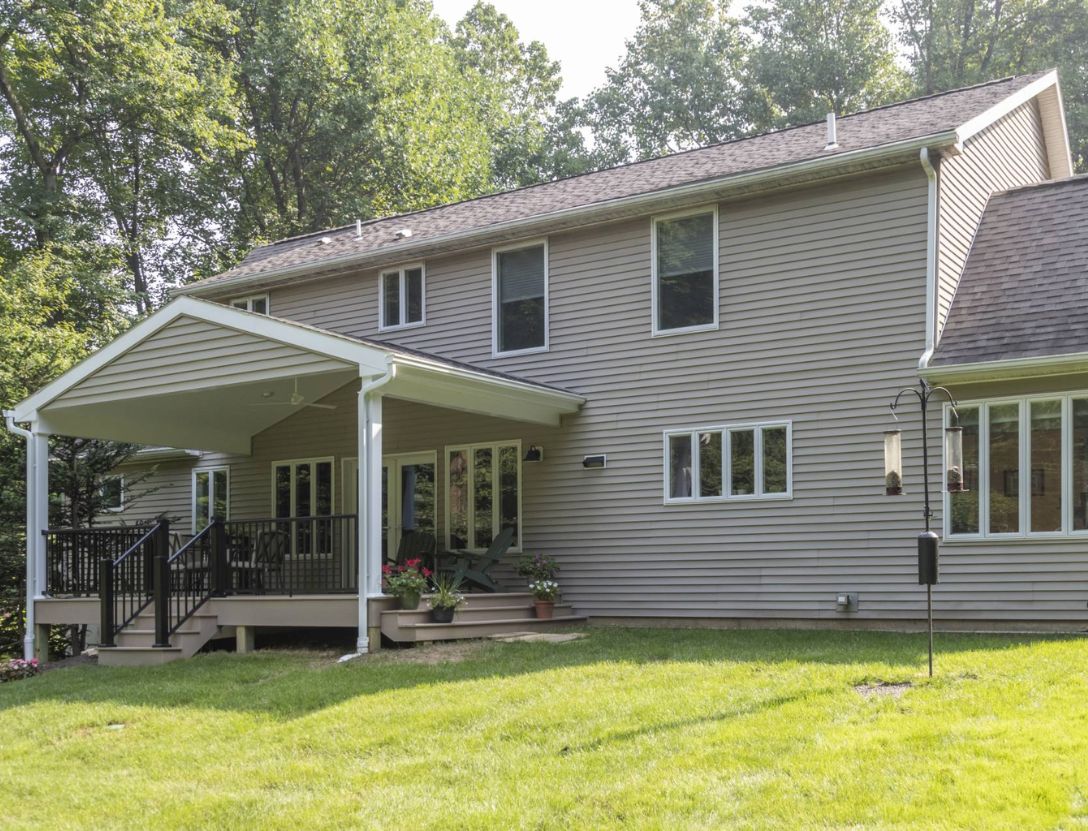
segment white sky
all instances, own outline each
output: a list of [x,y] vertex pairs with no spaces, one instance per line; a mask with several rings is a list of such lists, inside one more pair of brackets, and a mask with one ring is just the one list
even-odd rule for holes
[[[564,83],[562,97],[583,96],[604,82],[606,66],[616,66],[624,50],[625,41],[633,35],[639,22],[638,0],[489,0],[493,5],[512,20],[524,41],[541,40],[552,59],[560,61]],[[431,0],[437,14],[453,27],[476,0]]]

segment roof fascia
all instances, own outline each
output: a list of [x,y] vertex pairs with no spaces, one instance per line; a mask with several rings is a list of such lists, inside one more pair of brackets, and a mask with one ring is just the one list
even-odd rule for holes
[[1025,378],[1067,374],[1088,369],[1088,351],[1049,356],[1036,356],[1021,358],[947,365],[931,365],[919,370],[919,374],[926,379],[949,383],[958,382],[1001,380],[1012,380]]

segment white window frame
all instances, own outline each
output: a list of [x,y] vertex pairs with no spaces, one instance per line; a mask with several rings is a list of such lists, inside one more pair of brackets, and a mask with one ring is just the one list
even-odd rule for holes
[[[390,331],[420,327],[426,324],[426,304],[427,293],[426,288],[427,278],[425,262],[416,262],[379,270],[379,298],[378,319],[380,332]],[[407,311],[407,288],[406,271],[419,269],[421,273],[421,317],[420,321],[405,322]],[[398,273],[399,311],[401,322],[395,323],[385,323],[385,276]]]
[[[236,297],[229,300],[229,307],[257,314],[263,314],[259,312],[254,312],[253,306],[255,301],[264,299],[266,312],[262,313],[267,316],[271,315],[271,310],[270,297],[268,293],[259,294]],[[246,303],[243,310],[238,304]]]
[[108,513],[122,513],[125,509],[126,497],[125,478],[124,474],[111,474],[103,477],[103,483],[99,489],[100,498],[104,498],[104,485],[106,480],[116,480],[120,482],[120,503],[118,507],[109,507],[103,505],[102,510]]
[[[337,494],[335,456],[323,456],[319,457],[307,457],[272,461],[270,468],[270,499],[271,503],[269,517],[276,519],[276,493],[275,471],[278,466],[292,466],[292,482],[294,478],[294,466],[299,464],[308,463],[315,465],[326,462],[330,464],[330,514],[326,515],[311,514],[310,516],[336,516]],[[289,518],[296,518],[296,493],[293,484],[291,490],[291,513]],[[316,504],[316,491],[317,483],[316,476],[311,476],[311,505]]]
[[[742,423],[721,424],[694,427],[670,428],[663,431],[663,499],[665,505],[701,504],[723,502],[774,501],[793,500],[793,439],[792,420],[784,419]],[[779,493],[763,493],[763,444],[762,431],[767,428],[786,428],[786,491]],[[698,434],[718,432],[722,434],[722,495],[701,497],[696,494],[700,481]],[[731,437],[734,432],[754,431],[754,449],[753,472],[756,488],[753,494],[733,494],[731,471]],[[670,438],[675,436],[688,436],[691,443],[692,452],[692,497],[671,497]]]
[[[945,541],[949,543],[1013,540],[1039,541],[1069,539],[1083,539],[1088,537],[1088,529],[1073,530],[1072,412],[1074,399],[1088,400],[1088,391],[1013,396],[1001,396],[975,400],[957,401],[956,407],[962,409],[979,408],[979,531],[975,533],[953,533],[951,529],[951,498],[944,473],[947,469],[946,449],[942,440],[941,464],[942,528]],[[1031,515],[1030,408],[1032,402],[1057,401],[1061,402],[1062,506],[1062,528],[1058,531],[1033,531],[1029,528]],[[989,406],[1012,403],[1019,404],[1019,531],[1014,533],[989,533],[990,464],[989,455]],[[943,408],[942,427],[951,426],[951,406],[946,403]]]
[[[719,245],[720,231],[718,205],[712,204],[651,217],[651,333],[652,337],[661,337],[716,330],[720,329],[720,280]],[[663,329],[659,327],[658,252],[657,229],[660,222],[709,213],[713,216],[713,322],[683,327]]]
[[197,474],[207,473],[209,477],[209,511],[211,510],[210,506],[214,503],[214,479],[213,474],[218,471],[225,471],[227,480],[227,497],[226,501],[227,509],[227,516],[223,519],[230,520],[230,510],[231,474],[229,465],[214,465],[216,466],[194,468],[191,473],[191,525],[193,534],[199,533],[203,529],[197,528]]
[[[444,503],[443,520],[444,524],[443,537],[447,550],[452,549],[450,517],[449,471],[449,460],[451,452],[466,451],[469,462],[466,472],[466,483],[468,487],[467,538],[469,542],[475,540],[475,468],[472,462],[472,457],[476,449],[493,449],[493,466],[498,464],[498,450],[502,447],[515,447],[517,456],[517,504],[518,526],[517,543],[508,550],[512,553],[521,553],[523,549],[525,530],[523,507],[523,465],[522,444],[520,439],[488,442],[451,444],[445,446],[441,468],[443,479]],[[500,500],[494,497],[498,484],[498,477],[493,476],[492,529],[500,529]],[[471,547],[464,549],[471,552],[479,552],[486,549]]]
[[[546,237],[520,241],[513,244],[492,248],[491,255],[492,287],[492,357],[507,357],[546,352],[550,349],[550,250],[549,239]],[[505,252],[533,248],[543,246],[544,268],[544,345],[517,350],[501,351],[499,341],[499,317],[500,313],[499,290],[498,255]]]

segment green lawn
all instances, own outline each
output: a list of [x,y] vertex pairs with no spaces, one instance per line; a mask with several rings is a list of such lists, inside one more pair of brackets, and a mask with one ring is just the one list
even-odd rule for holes
[[[392,829],[819,828],[1076,828],[1088,825],[1088,640],[938,635],[938,678],[924,677],[924,637],[894,634],[588,629],[589,638],[569,644],[481,643],[392,652],[337,666],[331,655],[295,652],[213,654],[155,669],[68,668],[0,687],[0,826],[7,828],[388,828]],[[855,687],[879,682],[912,682],[899,698],[883,692],[863,697]]]

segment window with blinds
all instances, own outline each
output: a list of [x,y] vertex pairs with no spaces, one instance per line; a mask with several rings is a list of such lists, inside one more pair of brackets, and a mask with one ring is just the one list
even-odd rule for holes
[[547,255],[546,242],[513,249],[499,250],[494,253],[495,295],[494,343],[496,355],[547,349]]
[[654,333],[670,333],[717,327],[718,320],[717,225],[715,209],[702,212],[654,219]]

